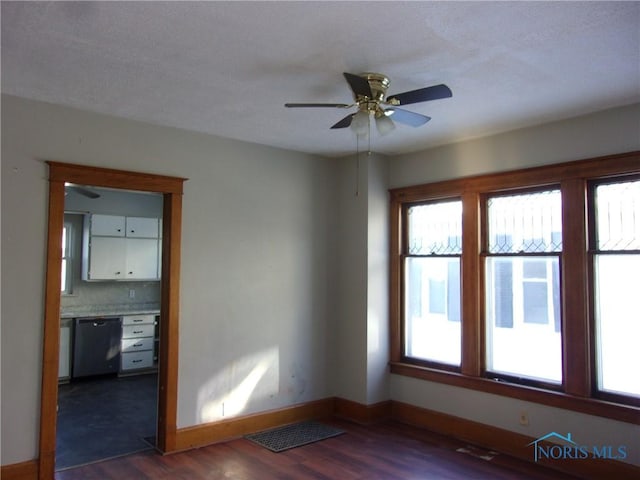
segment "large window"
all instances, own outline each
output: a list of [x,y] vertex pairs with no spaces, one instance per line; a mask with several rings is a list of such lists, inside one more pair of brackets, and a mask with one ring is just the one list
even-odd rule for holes
[[405,258],[406,291],[405,298],[405,351],[407,358],[439,363],[456,367],[460,365],[461,357],[460,296],[460,271],[462,206],[459,200],[408,206],[406,213],[408,228]]
[[391,190],[391,372],[476,389],[623,420],[640,424],[640,377],[636,372],[640,356],[640,152]]
[[543,381],[560,384],[562,379],[562,362],[559,296],[560,290],[559,274],[560,266],[559,256],[562,250],[561,199],[560,190],[555,189],[514,195],[489,197],[486,208],[488,220],[487,230],[489,243],[486,256],[485,273],[486,364],[488,374]]
[[596,368],[598,388],[605,392],[640,396],[640,373],[629,374],[632,367],[635,371],[640,365],[640,180],[598,184],[593,190],[593,201],[595,217],[594,259],[595,321],[597,364]]

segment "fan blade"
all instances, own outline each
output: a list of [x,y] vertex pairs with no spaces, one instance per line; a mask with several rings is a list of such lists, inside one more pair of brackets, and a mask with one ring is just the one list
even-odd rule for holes
[[395,104],[396,100],[398,105],[404,105],[452,97],[452,92],[445,84],[435,85],[436,86],[427,87],[402,93],[389,96],[386,101],[388,103]]
[[410,126],[417,127],[426,124],[432,118],[417,113],[394,107],[395,108],[386,109],[385,112],[391,112],[391,118],[396,121]]
[[89,189],[78,186],[72,185],[68,185],[67,184],[66,189],[71,190],[79,194],[91,199],[95,199],[100,198],[101,195]]
[[346,128],[350,126],[353,118],[355,114],[350,114],[332,126],[331,129],[333,129]]
[[351,89],[356,96],[364,96],[372,100],[373,96],[369,83],[367,79],[358,75],[352,74],[345,72],[343,74],[348,83]]
[[348,108],[352,106],[347,104],[340,104],[318,103],[285,103],[285,107],[290,108],[314,108],[318,107],[323,108]]

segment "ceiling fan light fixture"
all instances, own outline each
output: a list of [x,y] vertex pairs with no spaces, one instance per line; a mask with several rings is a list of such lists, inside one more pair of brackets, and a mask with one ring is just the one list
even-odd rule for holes
[[385,135],[389,133],[395,129],[395,125],[394,123],[386,113],[376,117],[376,127],[380,135]]
[[361,110],[354,115],[351,124],[351,128],[356,134],[360,136],[368,134],[369,128],[369,114],[366,110]]

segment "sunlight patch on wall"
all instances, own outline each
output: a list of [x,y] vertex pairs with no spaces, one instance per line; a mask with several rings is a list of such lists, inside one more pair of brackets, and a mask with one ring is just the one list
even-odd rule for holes
[[377,312],[372,309],[368,309],[367,330],[367,350],[369,355],[375,354],[379,351],[381,347],[380,328],[379,324],[380,320]]
[[276,346],[254,354],[247,355],[227,365],[200,388],[198,395],[198,420],[202,423],[211,422],[242,414],[250,401],[273,396],[278,393],[279,385],[279,350]]

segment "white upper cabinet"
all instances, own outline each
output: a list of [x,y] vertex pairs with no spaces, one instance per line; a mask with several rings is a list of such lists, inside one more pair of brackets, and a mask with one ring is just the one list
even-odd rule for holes
[[131,217],[126,217],[126,236],[134,238],[158,238],[159,233],[158,218]]
[[83,262],[82,276],[83,280],[155,280],[160,278],[159,261],[160,255],[159,218],[130,217],[94,214],[88,216],[83,237]]
[[148,239],[126,238],[126,279],[131,280],[156,279],[159,278],[158,265],[158,239]]
[[91,235],[125,237],[125,217],[121,216],[95,214],[91,216],[90,225],[90,231]]
[[86,275],[82,275],[84,280],[122,280],[126,278],[127,259],[125,238],[91,236],[87,268],[83,270],[83,274],[86,270]]

